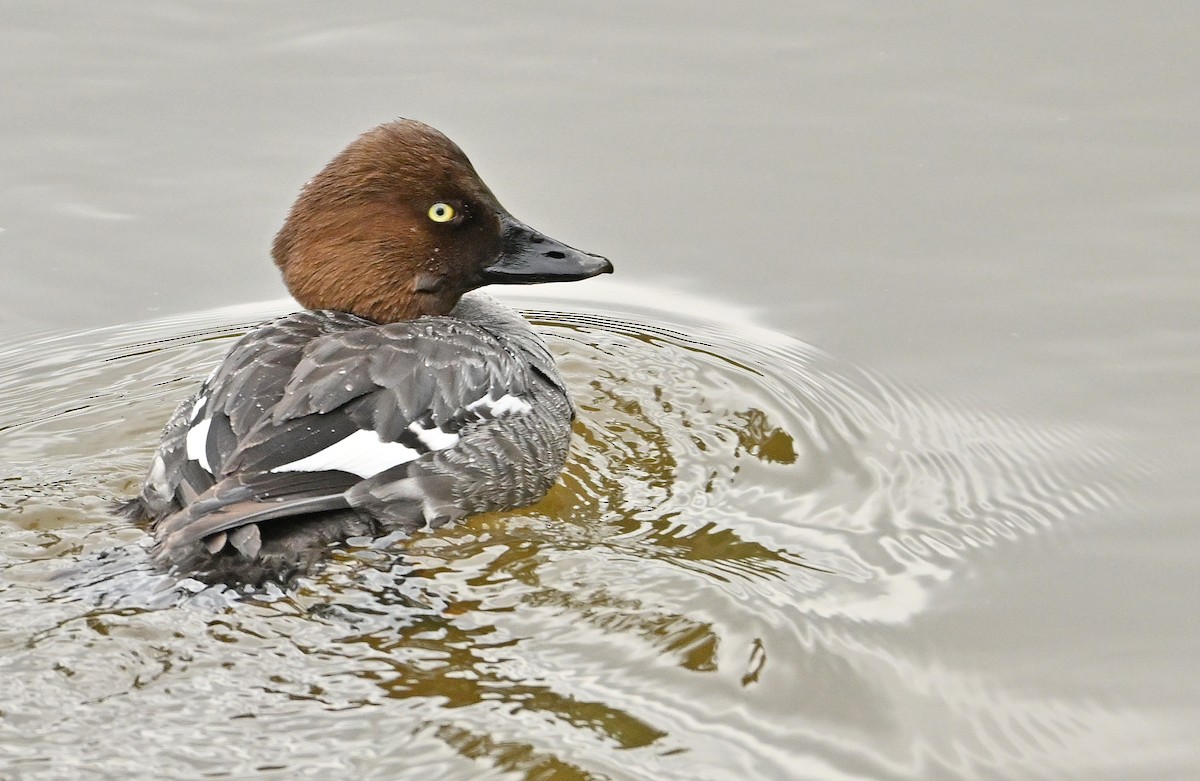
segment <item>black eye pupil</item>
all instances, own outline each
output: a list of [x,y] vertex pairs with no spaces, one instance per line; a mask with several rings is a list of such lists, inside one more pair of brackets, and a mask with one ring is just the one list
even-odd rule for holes
[[427,213],[429,218],[440,223],[447,223],[452,221],[459,217],[454,206],[444,202],[436,202],[430,206]]

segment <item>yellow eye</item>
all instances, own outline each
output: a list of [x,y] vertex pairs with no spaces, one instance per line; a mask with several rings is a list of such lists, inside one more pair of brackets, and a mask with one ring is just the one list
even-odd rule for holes
[[452,206],[443,202],[439,202],[432,205],[427,212],[429,218],[433,221],[439,223],[445,223],[454,219],[456,212]]

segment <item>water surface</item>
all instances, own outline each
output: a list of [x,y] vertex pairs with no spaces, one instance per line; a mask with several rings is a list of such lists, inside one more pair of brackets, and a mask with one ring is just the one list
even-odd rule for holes
[[571,458],[562,482],[534,508],[474,518],[460,527],[388,544],[356,543],[293,592],[242,598],[157,574],[146,562],[144,536],[104,511],[109,500],[134,490],[163,420],[249,323],[277,308],[242,309],[51,339],[5,356],[0,391],[25,401],[4,415],[4,456],[13,471],[1,494],[13,525],[4,539],[6,677],[23,683],[4,710],[16,767],[34,778],[97,762],[117,773],[140,773],[147,740],[170,747],[154,763],[166,775],[333,771],[353,777],[416,778],[435,772],[590,778],[785,778],[801,772],[907,778],[1094,768],[1113,739],[1150,726],[1142,715],[1101,708],[1086,698],[1022,691],[994,672],[951,662],[919,629],[934,616],[973,610],[957,592],[996,559],[1016,556],[1063,529],[1095,523],[1123,495],[1107,432],[1040,428],[926,399],[776,333],[677,314],[581,301],[565,312],[532,307],[525,313],[546,335],[581,409]]
[[[0,550],[6,695],[0,705],[0,777],[346,777],[1193,778],[1200,774],[1196,572],[1200,388],[1200,176],[1197,9],[1186,3],[791,4],[620,4],[577,9],[533,0],[499,7],[396,8],[395,4],[9,3],[0,29],[0,71],[7,89],[0,134]],[[402,114],[448,131],[515,215],[561,240],[614,258],[618,275],[523,297],[560,358],[582,408],[569,472],[548,501],[531,511],[478,519],[398,549],[352,548],[297,593],[237,602],[210,592],[187,597],[144,566],[141,531],[105,514],[108,500],[134,490],[163,419],[247,324],[276,310],[283,292],[266,252],[297,188],[357,132]]]

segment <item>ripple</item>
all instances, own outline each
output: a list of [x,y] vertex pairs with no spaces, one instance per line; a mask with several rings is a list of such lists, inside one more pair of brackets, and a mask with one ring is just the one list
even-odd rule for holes
[[167,414],[248,325],[280,309],[272,304],[82,334],[57,335],[0,352],[0,573],[0,669],[20,686],[3,706],[0,742],[35,777],[70,777],[69,768],[97,766],[138,776],[146,724],[155,724],[166,775],[335,772],[360,777],[700,778],[757,777],[1057,777],[1103,760],[1106,740],[1147,728],[1135,717],[1082,700],[1009,691],[999,675],[956,667],[915,630],[937,612],[956,609],[955,592],[996,557],[1015,558],[1038,538],[1119,501],[1123,484],[1108,432],[1018,422],[934,399],[736,318],[715,322],[633,301],[557,303],[524,297],[528,315],[546,336],[580,409],[565,476],[544,501],[525,510],[487,515],[397,544],[363,540],[334,553],[328,567],[289,593],[274,591],[247,597],[175,582],[148,568],[143,534],[105,512],[110,499],[133,492]]

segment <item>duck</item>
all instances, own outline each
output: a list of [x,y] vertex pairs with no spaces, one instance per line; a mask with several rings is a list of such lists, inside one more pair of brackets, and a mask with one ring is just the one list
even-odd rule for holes
[[399,119],[365,131],[304,185],[272,244],[271,254],[286,286],[303,310],[257,325],[236,341],[217,367],[168,419],[138,495],[119,506],[122,513],[148,527],[152,562],[172,572],[207,583],[246,587],[291,583],[327,559],[329,549],[353,537],[404,536],[435,529],[479,513],[525,507],[542,499],[561,475],[576,410],[547,345],[520,314],[478,291],[485,286],[582,280],[614,271],[610,260],[561,243],[517,220],[500,204],[459,147],[441,132],[416,120]]

